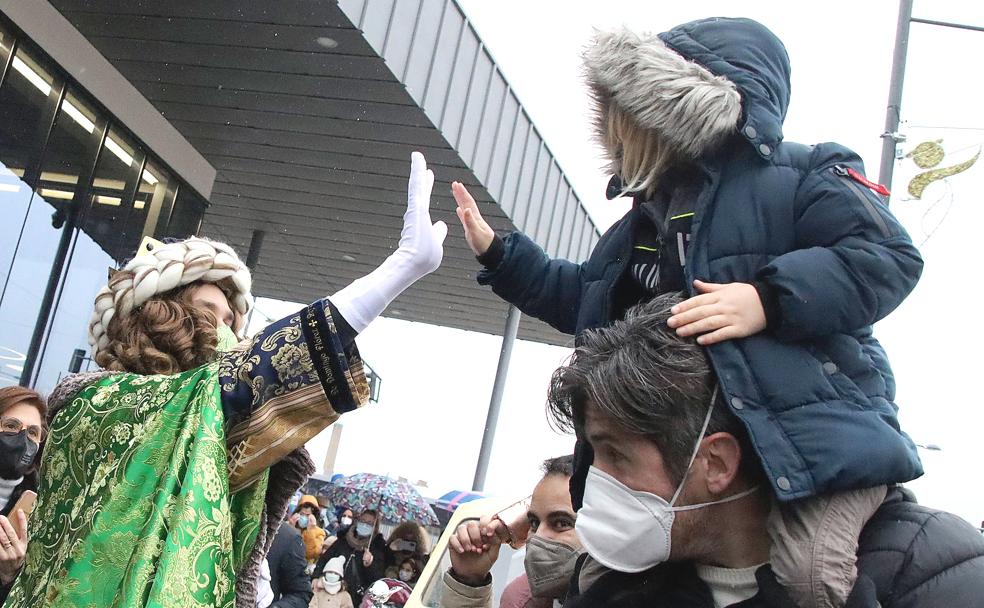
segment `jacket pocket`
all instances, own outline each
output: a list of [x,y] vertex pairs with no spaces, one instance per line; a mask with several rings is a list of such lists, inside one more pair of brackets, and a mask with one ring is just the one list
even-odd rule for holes
[[843,165],[836,165],[831,169],[833,174],[842,179],[852,193],[857,197],[868,214],[878,227],[883,237],[887,239],[892,236],[891,232],[885,219],[876,207],[876,203],[862,190],[859,184],[863,183],[867,187],[881,187],[886,194],[888,190],[879,184],[869,185],[874,183],[867,180],[857,172]]

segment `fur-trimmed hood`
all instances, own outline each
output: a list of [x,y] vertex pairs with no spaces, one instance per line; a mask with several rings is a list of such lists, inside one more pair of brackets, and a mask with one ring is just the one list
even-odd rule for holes
[[583,54],[586,78],[596,105],[598,129],[605,129],[604,109],[611,100],[641,127],[654,130],[673,149],[689,158],[699,158],[739,132],[762,157],[769,158],[782,138],[782,126],[790,98],[790,66],[785,47],[771,31],[753,20],[740,18],[710,18],[684,24],[658,35],[635,33],[626,29],[598,33]]

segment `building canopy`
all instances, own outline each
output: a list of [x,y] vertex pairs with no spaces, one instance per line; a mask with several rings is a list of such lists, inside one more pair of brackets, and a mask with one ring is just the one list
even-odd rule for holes
[[[460,8],[452,0],[205,2],[194,0],[50,0],[52,4],[217,171],[202,229],[204,235],[229,242],[245,256],[255,230],[265,232],[253,280],[255,295],[306,302],[331,293],[375,267],[396,245],[405,205],[410,152],[420,150],[437,176],[432,203],[434,217],[451,225],[443,268],[414,286],[388,309],[386,316],[490,333],[502,333],[507,305],[473,280],[479,267],[462,236],[448,184],[460,180],[472,191],[488,221],[499,231],[523,229],[552,255],[582,261],[599,237],[595,227],[545,143]],[[524,318],[520,338],[565,345],[569,339],[536,320]]]

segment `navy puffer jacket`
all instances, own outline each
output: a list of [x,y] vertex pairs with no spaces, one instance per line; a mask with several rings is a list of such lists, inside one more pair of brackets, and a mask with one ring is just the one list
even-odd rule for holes
[[[779,500],[785,501],[826,492],[908,481],[923,474],[915,446],[898,425],[894,382],[885,352],[872,333],[872,325],[895,309],[916,285],[923,263],[909,237],[878,195],[864,185],[862,160],[847,148],[831,143],[809,146],[783,142],[781,129],[789,98],[789,64],[783,44],[762,25],[745,19],[713,19],[686,24],[659,36],[668,47],[734,83],[741,94],[743,113],[731,142],[697,163],[706,185],[697,197],[685,270],[688,286],[696,279],[718,283],[764,281],[774,295],[778,313],[768,329],[756,335],[707,348],[728,403],[746,427]],[[479,274],[479,281],[525,312],[569,334],[604,326],[625,312],[616,306],[616,292],[628,266],[640,209],[636,207],[606,232],[585,264],[551,259],[524,234],[508,234],[501,262]],[[577,478],[572,486],[578,504]]]

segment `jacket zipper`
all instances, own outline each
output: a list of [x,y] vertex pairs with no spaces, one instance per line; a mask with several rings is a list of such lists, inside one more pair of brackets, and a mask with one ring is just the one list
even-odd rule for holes
[[839,177],[844,178],[849,189],[856,195],[877,225],[885,238],[889,238],[891,234],[888,226],[884,219],[878,212],[871,200],[862,192],[856,181],[858,178],[853,175],[850,169],[842,165],[836,165],[832,168],[832,172]]

